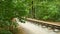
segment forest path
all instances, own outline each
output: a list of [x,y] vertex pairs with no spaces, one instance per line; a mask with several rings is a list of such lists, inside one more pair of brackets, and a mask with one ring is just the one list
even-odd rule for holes
[[53,30],[49,30],[46,28],[42,28],[41,25],[38,25],[27,21],[26,23],[19,23],[21,22],[18,23],[23,29],[26,33],[27,34],[60,34],[60,31],[59,33],[55,32],[51,31]]

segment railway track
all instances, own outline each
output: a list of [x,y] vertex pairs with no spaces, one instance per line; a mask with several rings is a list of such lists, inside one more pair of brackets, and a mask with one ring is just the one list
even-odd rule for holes
[[49,22],[37,20],[36,19],[26,18],[27,20],[28,21],[36,23],[46,27],[49,28],[49,27],[55,31],[56,29],[60,30],[60,22],[55,22],[57,23],[53,22]]

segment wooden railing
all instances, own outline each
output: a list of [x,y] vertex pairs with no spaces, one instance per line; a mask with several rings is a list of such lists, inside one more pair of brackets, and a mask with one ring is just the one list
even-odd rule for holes
[[51,27],[53,29],[59,29],[60,31],[60,22],[48,22],[39,20],[28,18],[26,18],[27,20],[34,23],[38,23],[42,25],[43,26]]

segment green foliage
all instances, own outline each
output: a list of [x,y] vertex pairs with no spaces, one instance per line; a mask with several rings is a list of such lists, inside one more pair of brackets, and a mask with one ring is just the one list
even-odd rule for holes
[[0,34],[11,34],[13,33],[7,30],[2,29],[1,31],[0,29]]
[[14,18],[18,17],[18,18],[26,16],[29,12],[30,7],[29,9],[31,0],[0,0],[0,28],[7,28],[8,26],[8,28],[12,26],[16,26],[17,24],[18,23],[13,23],[11,20]]
[[60,11],[60,3],[59,5],[60,1],[60,0],[36,0],[32,1],[35,3],[33,5],[35,9],[35,17],[36,19],[49,20],[56,21],[60,21],[60,13],[59,15]]
[[9,21],[10,22],[12,18],[17,17],[22,17],[27,15],[29,11],[29,6],[30,2],[27,0],[0,0],[0,23],[4,23],[1,25],[7,25],[5,24],[9,25]]
[[0,18],[3,19],[3,18],[6,19],[11,19],[13,17],[18,17],[25,16],[28,12],[29,11],[28,8],[29,7],[27,3],[26,4],[27,0],[24,1],[20,0],[6,0],[2,1],[2,0],[0,2],[0,13],[1,17]]

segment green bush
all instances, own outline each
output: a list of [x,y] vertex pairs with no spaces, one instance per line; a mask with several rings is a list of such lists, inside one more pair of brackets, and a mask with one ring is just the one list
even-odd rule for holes
[[1,31],[0,29],[0,34],[13,34],[13,33],[7,30],[2,29]]
[[[29,6],[31,5],[29,5],[31,1],[29,0],[0,0],[0,27],[2,28],[6,28],[4,29],[8,28],[8,30],[11,26],[12,29],[13,27],[18,25],[17,24],[16,21],[14,24],[12,21],[13,18],[17,18],[18,16],[18,18],[26,16],[29,12]],[[3,30],[2,32],[4,32]]]
[[14,18],[18,17],[18,18],[26,16],[29,12],[29,7],[30,1],[26,0],[22,1],[23,0],[0,0],[0,23],[1,25],[0,26],[2,27],[6,25],[6,26],[10,26],[12,24],[11,19]]

